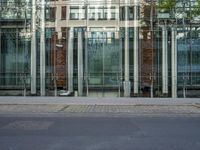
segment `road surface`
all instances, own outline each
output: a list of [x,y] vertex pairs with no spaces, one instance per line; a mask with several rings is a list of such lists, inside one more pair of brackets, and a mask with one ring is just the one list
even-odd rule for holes
[[5,115],[0,114],[0,150],[200,150],[200,115],[181,115],[177,116],[169,115],[171,116],[135,115],[127,115],[125,114],[117,116],[118,115],[113,116],[109,114],[98,116],[99,115],[80,116],[82,115],[74,116],[66,115],[68,116],[50,115],[31,114],[27,115],[22,114],[14,115]]

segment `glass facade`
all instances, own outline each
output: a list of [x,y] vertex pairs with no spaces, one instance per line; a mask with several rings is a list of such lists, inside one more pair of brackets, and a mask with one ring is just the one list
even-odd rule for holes
[[[129,2],[123,1],[118,2],[110,1],[78,1],[65,1],[61,0],[53,1],[45,1],[45,8],[42,7],[42,1],[36,0],[1,0],[0,17],[0,95],[56,95],[68,91],[74,96],[77,90],[78,96],[106,96],[121,97],[125,96],[140,97],[200,97],[200,29],[199,25],[200,21],[200,4],[198,0],[178,1],[168,6],[162,4],[167,0],[151,1],[144,0],[136,2],[131,0]],[[44,12],[45,19],[43,20],[42,12]],[[44,89],[43,94],[41,94],[41,89]]]
[[121,59],[120,54],[120,41],[118,37],[115,37],[119,34],[118,33],[108,29],[108,31],[101,31],[104,29],[100,28],[99,29],[95,29],[89,33],[88,42],[88,62],[90,62],[88,66],[89,85],[94,86],[118,86],[121,68],[120,63]]
[[31,2],[28,0],[1,0],[1,12],[0,16],[1,20],[7,19],[5,20],[14,20],[12,19],[17,20],[26,19],[26,18],[30,19],[31,15]]
[[26,84],[30,84],[30,80],[28,79],[30,76],[30,38],[26,38],[21,35],[23,31],[23,29],[17,28],[10,28],[8,29],[1,29],[1,78],[1,82],[0,80],[1,86],[2,86],[6,88],[10,87],[13,88],[21,88],[25,81]]

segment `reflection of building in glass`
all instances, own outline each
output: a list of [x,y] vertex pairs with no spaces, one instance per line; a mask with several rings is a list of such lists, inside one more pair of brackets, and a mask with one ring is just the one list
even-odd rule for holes
[[89,0],[73,0],[69,1],[59,0],[55,1],[35,0],[1,0],[0,17],[0,95],[57,95],[57,91],[65,90],[69,94],[73,94],[77,92],[79,96],[132,96],[136,97],[140,96],[149,97],[180,97],[184,96],[193,97],[200,97],[200,38],[199,15],[193,11],[199,6],[197,0],[181,1],[169,9],[162,9],[156,6],[161,1],[133,0],[99,0],[95,1]]

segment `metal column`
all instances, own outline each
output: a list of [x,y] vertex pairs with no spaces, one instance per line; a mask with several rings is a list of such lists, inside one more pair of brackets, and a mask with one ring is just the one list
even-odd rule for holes
[[1,24],[0,27],[0,86],[2,83],[3,78],[2,75],[2,57],[1,44],[2,41],[1,36],[1,31],[2,33],[1,28]]
[[85,57],[85,65],[84,63],[85,67],[85,79],[86,91],[86,95],[87,97],[89,93],[88,80],[88,47],[87,49],[88,45],[87,47],[88,39],[88,30],[89,32],[88,28],[87,31],[85,33],[85,46],[84,44],[85,48],[85,55],[84,53]]
[[73,92],[73,47],[74,35],[73,28],[70,28],[68,40],[68,90],[69,92]]
[[85,57],[85,62],[84,66],[85,64],[84,70],[85,68],[84,74],[85,78],[86,92],[86,96],[88,96],[89,92],[89,88],[88,81],[89,77],[88,79],[88,35],[89,29],[88,24],[89,20],[88,15],[88,4],[86,0],[85,6],[86,12],[85,10],[86,15],[86,19],[85,26],[86,24],[85,39],[84,47],[85,49],[85,55],[84,53]]
[[164,25],[162,28],[162,92],[163,94],[167,94],[168,92],[168,38],[167,29]]
[[45,64],[46,66],[45,61],[45,0],[42,0],[41,3],[41,26],[40,41],[40,92],[41,96],[45,96],[45,78],[46,80],[45,75]]
[[138,73],[139,75],[138,71],[139,67],[138,62],[138,9],[139,5],[138,0],[135,0],[134,9],[134,65],[133,63],[134,67],[134,94],[138,94],[138,89],[139,77]]
[[[18,55],[19,49],[19,28],[16,28],[15,38],[16,36],[15,41],[15,62],[17,62],[18,58],[19,60],[17,53]],[[17,77],[18,73],[18,63],[16,63],[15,66],[15,74]],[[18,80],[19,79],[15,78],[15,84],[17,84]]]
[[78,32],[78,95],[81,96],[83,95],[83,41],[82,43],[83,39],[82,36],[82,32]]
[[125,74],[124,89],[124,96],[126,97],[130,97],[131,88],[129,71],[129,23],[128,19],[129,21],[128,16],[128,4],[127,0],[125,2],[125,53],[124,57],[125,63],[124,69],[125,67]]
[[176,35],[177,37],[177,32],[175,28],[172,28],[172,33],[171,37],[172,35],[171,40],[172,40],[171,43],[172,41],[171,54],[171,64],[172,72],[171,70],[172,82],[172,86],[171,91],[172,89],[171,93],[172,91],[172,98],[176,98],[177,96],[177,42]]
[[31,45],[31,94],[36,94],[36,0],[32,0],[32,30]]

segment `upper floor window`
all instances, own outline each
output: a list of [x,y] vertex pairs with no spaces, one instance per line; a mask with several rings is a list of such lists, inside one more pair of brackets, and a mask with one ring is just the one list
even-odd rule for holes
[[115,7],[111,7],[110,12],[111,14],[111,18],[109,19],[115,20],[117,16],[115,15],[117,15],[116,12],[116,8]]
[[[90,21],[91,20],[107,20],[112,19],[112,20],[116,19],[117,15],[116,12],[116,8],[114,7],[109,8],[107,7],[102,6],[100,7],[96,7],[92,6],[88,7],[80,7],[72,6],[74,7],[70,7],[70,19],[73,20],[77,20],[86,19],[86,15]],[[88,10],[85,9],[88,8]],[[87,15],[86,14],[87,12]]]
[[55,21],[56,15],[56,7],[48,7],[50,8],[46,8],[46,20],[49,21]]
[[61,9],[61,18],[62,20],[66,20],[66,6],[62,6]]
[[78,20],[79,18],[79,7],[70,7],[70,19],[74,20]]
[[[128,7],[128,20],[134,20],[134,8],[135,7],[132,6]],[[125,20],[125,7],[120,7],[120,12],[119,10],[120,15],[118,16],[120,16],[120,20]],[[140,11],[138,8],[138,14],[139,16],[139,11]],[[139,17],[138,15],[137,17]],[[147,13],[148,13],[148,12],[147,11]]]
[[70,19],[73,20],[80,20],[78,19],[82,20],[80,19],[85,19],[86,15],[85,17],[85,8],[83,7],[79,8],[81,7],[77,7],[73,6],[75,7],[70,7]]
[[107,8],[109,7],[100,7],[96,8],[94,7],[90,7],[89,10],[89,19],[92,20],[96,19],[99,20],[105,20],[112,19],[116,19],[116,11],[115,7]]
[[90,20],[95,20],[95,16],[96,12],[95,7],[90,7],[89,10],[89,14],[88,15]]

